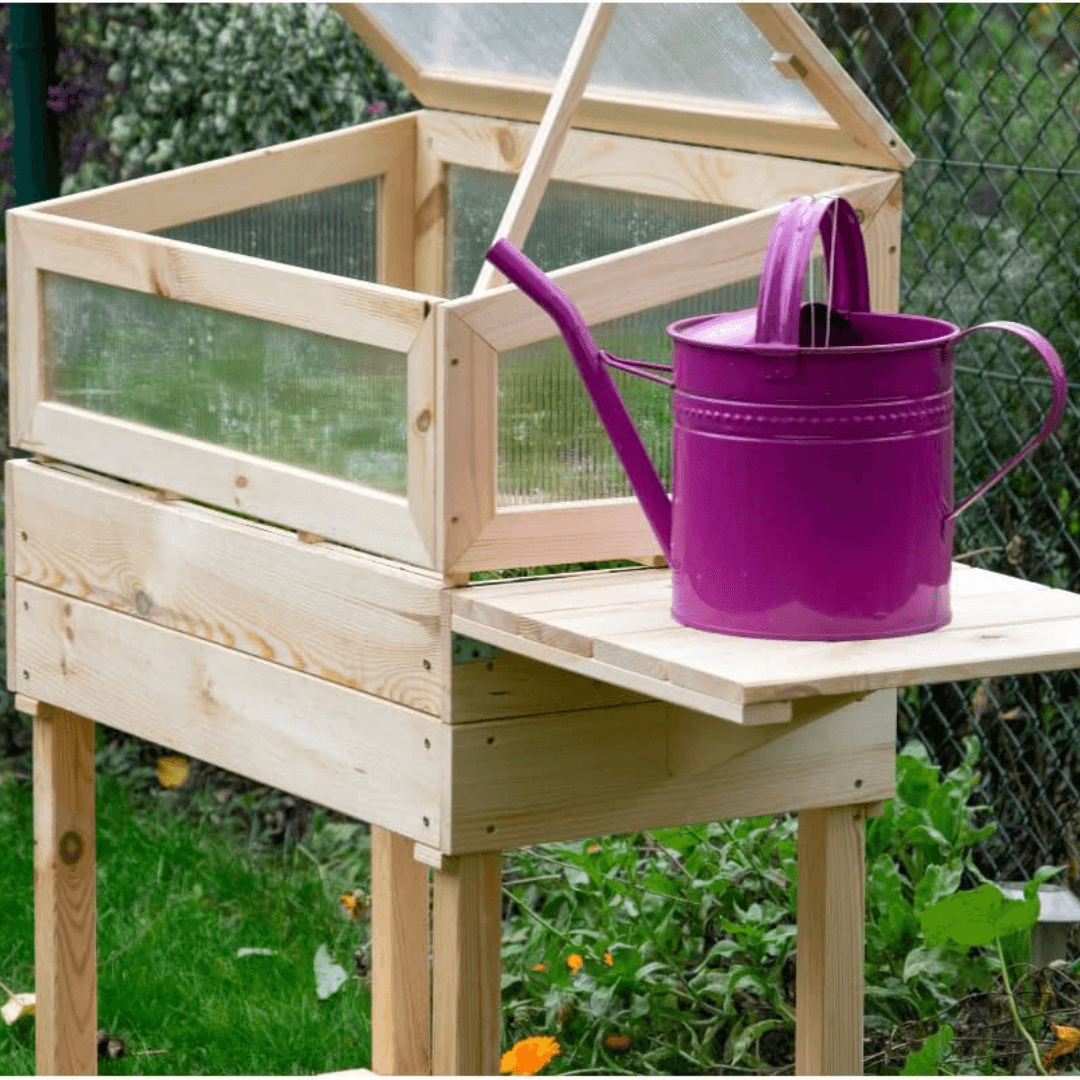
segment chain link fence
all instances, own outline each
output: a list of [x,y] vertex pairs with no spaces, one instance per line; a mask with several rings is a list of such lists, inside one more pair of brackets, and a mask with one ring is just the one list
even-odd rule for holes
[[[957,521],[957,557],[982,568],[1080,592],[1080,60],[1080,5],[1012,4],[806,4],[799,10],[918,157],[905,177],[901,285],[901,310],[937,316],[966,327],[996,318],[1028,323],[1050,339],[1064,360],[1071,387],[1066,417],[1052,439]],[[1027,880],[1041,864],[1064,864],[1072,889],[1080,894],[1080,673],[1068,672],[910,688],[901,694],[899,741],[918,738],[942,767],[951,768],[961,759],[963,736],[975,733],[983,748],[981,795],[999,828],[979,854],[980,870],[998,880]],[[1034,355],[1004,336],[987,334],[957,348],[956,492],[959,498],[993,472],[1040,424],[1050,398],[1049,380]]]

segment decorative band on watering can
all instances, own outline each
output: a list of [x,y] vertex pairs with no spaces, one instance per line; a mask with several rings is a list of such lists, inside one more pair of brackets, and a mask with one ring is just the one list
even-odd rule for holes
[[[856,213],[846,200],[805,198],[789,202],[778,214],[764,259],[757,308],[680,320],[667,329],[673,341],[673,366],[613,357],[597,348],[589,329],[569,298],[507,241],[498,241],[487,255],[493,264],[553,317],[565,340],[672,570],[673,616],[683,624],[709,631],[767,638],[843,640],[929,632],[950,622],[949,583],[955,518],[1041,443],[1060,422],[1066,403],[1066,379],[1060,358],[1044,337],[1018,323],[992,322],[965,331],[938,318],[870,311],[867,258]],[[953,505],[953,353],[959,339],[983,329],[1016,334],[1035,350],[1051,373],[1052,405],[1041,429],[969,497]],[[610,366],[670,384],[674,390],[672,497],[668,498],[611,378]],[[805,305],[801,300],[815,239],[821,235],[829,302]]]

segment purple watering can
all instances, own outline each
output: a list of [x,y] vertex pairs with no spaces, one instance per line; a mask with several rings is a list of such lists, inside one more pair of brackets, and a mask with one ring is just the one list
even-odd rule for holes
[[[694,628],[742,636],[839,641],[929,632],[950,622],[949,583],[955,518],[1048,437],[1065,412],[1065,370],[1053,346],[1033,330],[1011,322],[990,322],[966,331],[940,319],[870,311],[867,257],[855,211],[845,200],[803,197],[786,204],[774,225],[762,271],[757,308],[685,319],[671,325],[673,367],[618,358],[598,349],[583,318],[565,294],[507,240],[496,242],[486,257],[512,282],[549,313],[559,327],[672,571],[674,619]],[[1054,400],[1041,430],[966,500],[953,505],[953,352],[958,340],[987,328],[1014,333],[1035,349],[1051,373]],[[610,365],[674,386],[673,498],[669,500],[609,373]],[[820,231],[830,287],[829,304],[801,304],[815,235]],[[658,376],[655,369],[672,370],[673,382]]]

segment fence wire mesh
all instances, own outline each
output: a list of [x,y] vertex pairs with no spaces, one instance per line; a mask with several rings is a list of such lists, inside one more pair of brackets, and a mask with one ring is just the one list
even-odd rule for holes
[[[805,4],[799,10],[918,158],[905,177],[901,283],[901,310],[930,314],[966,327],[996,318],[1024,322],[1048,336],[1063,358],[1071,387],[1066,416],[1054,437],[957,521],[958,557],[976,566],[1061,588],[1080,591],[1080,145],[1080,5]],[[919,739],[939,765],[951,769],[961,758],[964,735],[976,734],[984,751],[981,794],[999,828],[977,856],[980,870],[998,880],[1027,880],[1041,864],[1064,864],[1073,891],[1080,892],[1080,673],[1066,672],[909,688],[902,693],[898,740]],[[1038,427],[1049,400],[1049,380],[1024,347],[986,335],[987,340],[958,348],[956,490],[960,497],[997,468]]]

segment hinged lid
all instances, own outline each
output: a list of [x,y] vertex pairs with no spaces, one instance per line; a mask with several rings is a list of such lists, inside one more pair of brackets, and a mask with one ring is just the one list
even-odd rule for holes
[[[582,128],[816,160],[897,169],[907,168],[915,157],[790,4],[630,4],[619,5],[573,125]],[[511,3],[380,3],[333,5],[351,27],[427,107],[539,122],[587,6],[582,4]]]

